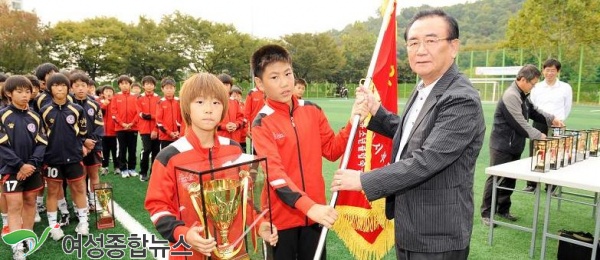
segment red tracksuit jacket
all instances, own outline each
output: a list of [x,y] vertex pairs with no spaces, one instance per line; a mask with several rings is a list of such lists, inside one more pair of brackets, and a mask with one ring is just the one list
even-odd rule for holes
[[[237,142],[241,144],[242,133],[242,129],[244,125],[244,113],[242,110],[238,101],[232,99],[228,99],[228,109],[225,116],[218,126],[218,135],[232,139]],[[235,131],[231,132],[227,131],[226,124],[232,122],[236,124],[237,128]]]
[[[157,112],[156,121],[159,131],[159,140],[170,141],[175,141],[177,138],[171,138],[170,134],[176,131],[180,131],[180,125],[184,123],[181,115],[181,111],[179,103],[179,98],[176,97],[172,98],[168,98],[164,97],[160,99],[157,108]],[[184,135],[181,131],[180,136]]]
[[[137,111],[137,96],[131,95],[130,92],[121,92],[116,94],[115,94],[111,100],[110,107],[112,111],[112,117],[115,123],[115,131],[137,131],[137,124],[138,120]],[[131,129],[126,130],[122,127],[121,123],[133,123]]]
[[257,115],[252,127],[253,142],[258,155],[267,158],[268,176],[272,206],[273,224],[280,230],[303,226],[307,226],[315,223],[306,217],[306,213],[315,203],[326,204],[325,185],[322,170],[322,156],[331,161],[337,160],[344,152],[351,128],[351,122],[337,134],[334,133],[324,113],[317,105],[304,100],[299,100],[292,97],[293,107],[291,113],[288,105],[267,99],[264,106]]
[[151,95],[146,95],[146,93],[142,93],[137,99],[136,106],[137,110],[138,122],[138,130],[140,134],[151,134],[152,130],[158,132],[157,124],[156,123],[157,105],[161,97],[154,93]]

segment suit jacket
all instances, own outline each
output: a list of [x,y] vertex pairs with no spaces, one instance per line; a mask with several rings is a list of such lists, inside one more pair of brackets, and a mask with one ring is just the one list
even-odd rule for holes
[[381,107],[369,122],[368,129],[393,138],[392,159],[400,152],[400,160],[382,168],[361,175],[361,181],[364,192],[370,201],[386,197],[386,216],[390,219],[395,217],[395,231],[396,247],[405,250],[431,253],[465,249],[469,244],[472,231],[473,217],[473,183],[476,160],[481,149],[485,131],[484,117],[479,95],[465,76],[459,73],[457,66],[453,64],[433,87],[418,116],[403,151],[397,151],[402,134],[402,125],[417,94],[414,89],[401,117]]

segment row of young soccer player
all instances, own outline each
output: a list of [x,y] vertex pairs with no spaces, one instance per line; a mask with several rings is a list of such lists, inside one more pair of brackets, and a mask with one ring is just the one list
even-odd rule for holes
[[[312,258],[319,236],[319,224],[330,228],[337,218],[336,210],[325,204],[325,189],[322,171],[321,157],[336,161],[342,154],[350,132],[350,123],[337,135],[333,132],[323,111],[317,106],[296,96],[291,56],[282,46],[266,45],[252,55],[252,66],[257,89],[249,93],[246,99],[244,112],[247,123],[252,118],[251,136],[258,155],[269,158],[269,185],[272,204],[272,217],[260,223],[259,234],[273,249],[275,259]],[[151,121],[156,114],[137,111],[137,101],[144,98],[128,95],[131,79],[121,76],[118,81],[121,92],[110,96],[108,88],[103,88],[104,98],[96,102],[86,92],[85,99],[99,106],[88,120],[89,111],[69,100],[68,89],[73,86],[75,100],[83,90],[84,81],[72,81],[56,71],[47,69],[42,82],[47,87],[33,105],[40,107],[41,116],[30,110],[27,105],[16,105],[14,93],[22,91],[26,97],[18,100],[29,101],[30,89],[27,82],[13,85],[11,77],[7,82],[6,91],[11,103],[4,111],[18,111],[31,117],[36,131],[27,137],[32,147],[19,161],[23,164],[3,163],[14,168],[2,171],[3,179],[16,178],[17,190],[2,184],[5,198],[11,197],[8,210],[10,230],[33,227],[36,196],[43,187],[34,182],[32,176],[42,177],[39,170],[45,163],[49,169],[43,173],[48,183],[47,213],[50,226],[57,226],[57,201],[60,197],[60,180],[66,180],[71,188],[79,219],[76,233],[85,234],[89,232],[84,178],[87,166],[99,166],[101,162],[101,143],[89,134],[102,127],[105,133],[106,124],[100,126],[102,106],[107,107],[103,124],[108,117],[115,125],[116,137],[123,136],[119,150],[129,150],[133,135],[137,143],[137,134],[146,135],[134,127],[134,122]],[[152,171],[145,204],[152,220],[160,234],[174,244],[183,238],[197,252],[207,255],[216,250],[214,238],[204,236],[194,219],[183,219],[175,201],[174,168],[180,162],[194,160],[211,163],[211,156],[242,153],[241,142],[223,136],[243,127],[243,123],[234,125],[221,123],[231,114],[230,99],[222,79],[207,73],[195,74],[185,81],[180,92],[180,120],[174,123],[189,129],[168,132],[174,142],[163,149],[153,159]],[[116,167],[130,175],[135,166],[135,149],[127,158],[120,156],[121,163]],[[10,141],[17,132],[3,130],[7,137],[2,145],[15,150]],[[65,234],[58,227],[49,234],[57,241]],[[30,160],[39,150],[45,150],[38,160]],[[154,136],[152,129],[161,130],[158,122],[150,131],[150,140]],[[45,103],[39,99],[45,93],[51,102]],[[355,106],[350,114],[356,114],[361,107]],[[55,161],[46,161],[46,154],[51,158],[57,157]],[[29,123],[18,128],[30,130]],[[136,100],[136,112],[130,108]],[[24,249],[14,248],[15,255]],[[43,69],[38,68],[37,72],[44,73]],[[84,157],[90,158],[87,164]]]

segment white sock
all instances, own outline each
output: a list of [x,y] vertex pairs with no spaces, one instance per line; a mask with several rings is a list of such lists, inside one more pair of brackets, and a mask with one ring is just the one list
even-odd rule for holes
[[91,203],[93,203],[95,200],[94,192],[89,192],[88,195],[88,201]]
[[67,203],[65,198],[61,198],[63,199],[58,200],[58,207],[62,215],[63,214],[69,214],[68,207]]
[[57,213],[56,211],[54,212],[47,212],[48,222],[50,227],[54,227],[57,223]]
[[80,222],[88,222],[88,214],[87,216],[88,209],[86,208],[78,208],[76,209],[79,221]]
[[44,197],[42,196],[37,196],[36,201],[37,205],[40,206],[44,204]]
[[4,227],[8,226],[8,214],[2,213],[1,212],[2,222],[2,226]]

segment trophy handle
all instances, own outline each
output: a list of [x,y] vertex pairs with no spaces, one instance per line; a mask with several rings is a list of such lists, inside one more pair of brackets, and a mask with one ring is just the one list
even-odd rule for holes
[[208,237],[212,237],[211,233],[210,235],[210,230],[205,224],[204,219],[202,215],[203,213],[202,209],[198,204],[195,198],[194,199],[194,195],[190,195],[190,198],[197,214],[198,214],[198,218],[200,219],[201,226],[205,229],[208,235]]

